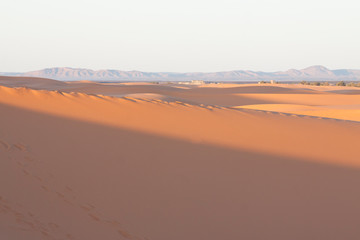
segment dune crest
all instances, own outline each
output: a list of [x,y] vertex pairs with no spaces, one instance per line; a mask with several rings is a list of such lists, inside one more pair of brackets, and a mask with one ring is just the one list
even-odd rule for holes
[[[0,102],[27,109],[64,117],[90,122],[99,123],[111,126],[125,128],[143,132],[187,140],[193,142],[201,142],[234,148],[240,148],[263,152],[332,162],[338,164],[348,164],[359,165],[359,161],[355,154],[350,154],[346,160],[341,151],[331,151],[331,145],[350,153],[356,151],[349,145],[344,143],[341,138],[333,140],[331,136],[339,134],[345,138],[355,142],[359,132],[359,125],[352,123],[338,123],[333,120],[325,120],[308,117],[292,116],[275,113],[271,114],[259,112],[252,112],[214,106],[202,105],[196,106],[178,102],[167,102],[160,99],[152,100],[130,97],[119,98],[97,95],[90,95],[82,93],[63,93],[58,91],[36,90],[24,88],[14,88],[0,87]],[[297,126],[302,126],[300,132],[296,130]],[[313,141],[308,141],[308,136],[312,136]],[[292,143],[284,140],[284,139],[293,139]],[[258,133],[262,137],[257,137]],[[330,128],[331,132],[326,131]]]

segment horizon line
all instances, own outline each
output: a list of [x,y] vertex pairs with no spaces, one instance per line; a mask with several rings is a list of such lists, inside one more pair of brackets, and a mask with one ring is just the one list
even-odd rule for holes
[[331,71],[338,70],[360,70],[360,66],[359,68],[339,68],[331,69],[323,65],[310,65],[310,66],[303,68],[289,68],[285,70],[267,71],[260,70],[240,69],[229,70],[213,71],[149,71],[135,70],[137,69],[131,70],[125,70],[110,68],[95,69],[82,67],[71,67],[67,66],[63,67],[47,67],[35,70],[25,71],[1,71],[0,74],[9,73],[7,74],[16,73],[25,73],[41,71],[45,70],[58,69],[62,69],[83,70],[87,70],[96,72],[103,71],[113,71],[132,72],[153,73],[177,73],[181,74],[188,73],[209,73],[230,72],[242,71],[257,72],[271,73],[280,72],[284,72],[292,70],[306,70],[306,69],[318,67],[319,68],[324,68]]

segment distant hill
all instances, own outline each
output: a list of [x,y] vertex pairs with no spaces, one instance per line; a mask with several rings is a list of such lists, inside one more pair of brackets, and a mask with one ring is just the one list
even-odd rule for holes
[[239,70],[235,71],[213,72],[208,73],[204,72],[177,73],[171,72],[151,72],[131,71],[109,70],[100,70],[96,71],[88,69],[72,68],[49,68],[41,70],[21,73],[0,73],[0,75],[7,76],[18,76],[37,77],[71,81],[78,80],[105,81],[186,81],[193,80],[216,81],[259,81],[263,80],[290,81],[299,81],[303,80],[310,81],[337,81],[341,80],[350,81],[360,81],[360,70],[344,69],[330,70],[323,66],[312,66],[301,70],[291,69],[287,71],[269,72]]

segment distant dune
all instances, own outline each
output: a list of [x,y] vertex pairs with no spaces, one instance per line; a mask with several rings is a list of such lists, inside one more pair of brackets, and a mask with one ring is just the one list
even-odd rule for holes
[[287,71],[269,72],[242,70],[206,73],[202,72],[179,73],[167,72],[151,72],[131,71],[109,70],[100,70],[96,71],[88,69],[70,68],[50,68],[41,70],[22,73],[0,73],[0,75],[13,76],[39,77],[70,81],[79,80],[106,81],[187,81],[197,79],[195,80],[214,81],[255,81],[266,80],[289,81],[299,81],[303,80],[314,81],[337,81],[341,80],[354,81],[360,80],[360,70],[346,69],[330,70],[323,66],[312,66],[301,70],[291,69]]
[[360,239],[360,230],[358,225],[360,193],[357,189],[360,178],[359,138],[360,134],[360,92],[358,88],[329,86],[325,87],[279,84],[208,84],[199,86],[176,84],[127,83],[61,82],[49,79],[18,77],[0,77],[0,239],[32,240],[45,239],[71,239],[178,240],[190,239],[225,240],[245,239],[260,240],[266,239],[289,240],[315,239],[319,240]]

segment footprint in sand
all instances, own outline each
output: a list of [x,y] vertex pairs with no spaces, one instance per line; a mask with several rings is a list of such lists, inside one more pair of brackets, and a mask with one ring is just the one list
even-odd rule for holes
[[14,144],[10,147],[13,149],[18,150],[22,152],[27,152],[27,150],[26,146],[22,145],[24,144],[18,143],[16,144]]
[[100,218],[93,214],[89,213],[88,215],[95,221],[100,222],[101,221]]
[[41,177],[34,175],[33,176],[34,178],[40,182],[43,182],[43,179]]
[[90,204],[85,204],[87,205],[80,205],[81,208],[87,211],[90,211],[96,208],[94,206]]
[[127,239],[133,239],[132,235],[125,231],[120,229],[119,231],[118,229],[118,233],[123,237]]
[[56,192],[57,196],[60,198],[64,199],[65,197],[65,195],[59,192]]
[[41,234],[45,237],[49,237],[49,234],[47,232],[43,231],[41,231]]
[[36,160],[28,156],[25,156],[24,158],[26,161],[33,162]]
[[47,224],[49,225],[48,226],[53,230],[58,230],[59,228],[60,227],[56,224],[51,222]]
[[24,164],[22,162],[18,161],[17,163],[20,167],[24,167]]
[[6,149],[7,150],[11,149],[10,148],[9,144],[8,144],[4,141],[0,140],[0,146]]

